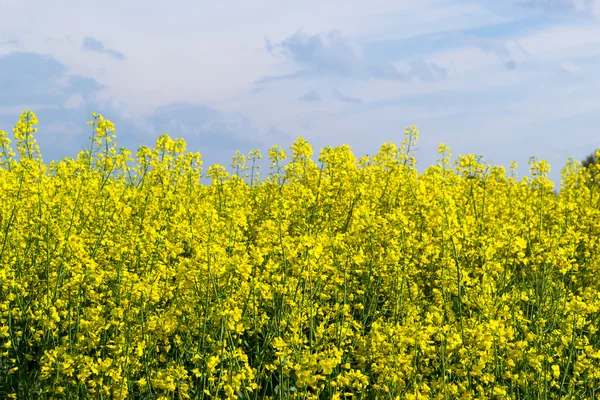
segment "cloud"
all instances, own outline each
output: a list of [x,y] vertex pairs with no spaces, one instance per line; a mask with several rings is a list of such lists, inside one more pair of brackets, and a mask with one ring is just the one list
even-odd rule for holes
[[[444,66],[427,58],[425,54],[410,56],[415,53],[424,53],[417,47],[410,52],[409,39],[400,39],[395,46],[394,41],[384,40],[380,46],[378,42],[373,42],[361,44],[344,36],[339,30],[335,29],[327,33],[309,35],[300,31],[279,43],[274,43],[266,38],[265,45],[266,49],[271,55],[280,56],[299,68],[291,73],[276,75],[266,75],[255,82],[259,84],[273,81],[311,79],[322,77],[339,77],[349,79],[367,80],[374,79],[396,81],[412,81],[416,79],[427,82],[446,80],[450,71]],[[447,42],[462,47],[470,45],[490,54],[494,54],[508,70],[516,69],[518,61],[528,57],[527,51],[517,42],[479,36],[472,32],[448,32],[442,36],[435,34],[424,35],[421,39],[427,42],[429,47],[438,42]],[[395,51],[382,52],[382,44]],[[372,51],[371,46],[378,46],[378,50]],[[396,66],[404,66],[399,70]]]
[[21,108],[36,105],[43,107],[60,107],[64,105],[68,108],[74,107],[74,104],[97,104],[97,95],[106,87],[92,78],[78,75],[68,75],[66,66],[51,56],[34,53],[14,52],[4,56],[0,56],[0,70],[4,72],[0,76],[0,108],[9,106]]
[[68,109],[76,109],[80,108],[85,105],[85,100],[82,95],[78,94],[75,94],[69,98],[64,104],[64,107]]
[[448,78],[448,71],[444,68],[433,62],[427,62],[423,57],[413,60],[409,63],[410,73],[412,77],[416,77],[423,81],[428,82],[436,81],[442,79]]
[[315,78],[322,74],[318,71],[314,69],[303,69],[290,74],[276,75],[268,75],[264,76],[256,81],[255,83],[260,84],[277,81],[286,80],[291,80],[300,79],[307,78],[305,79]]
[[559,64],[559,68],[562,70],[575,75],[579,74],[581,71],[581,67],[578,65],[571,62],[564,62]]
[[66,73],[66,67],[55,59],[53,57],[34,53],[14,52],[4,56],[0,56],[0,89],[0,106],[16,106],[26,104],[53,104],[62,103],[68,97],[64,92],[64,88],[60,81]]
[[106,87],[92,78],[79,75],[69,75],[67,67],[62,63],[51,56],[35,53],[14,52],[0,57],[0,68],[3,72],[0,76],[0,107],[6,107],[10,106],[19,108],[37,104],[41,107],[59,108],[69,100],[72,106],[74,96],[79,96],[84,102],[89,104],[98,103],[98,94]]
[[119,143],[123,137],[128,138],[126,132],[133,132],[137,128],[132,121],[124,118],[122,108],[116,107],[113,98],[101,100],[98,93],[106,87],[90,77],[69,74],[66,66],[52,57],[35,53],[12,53],[0,58],[0,70],[8,72],[5,81],[4,74],[0,75],[0,129],[10,131],[18,121],[19,114],[27,109],[35,113],[39,121],[37,139],[45,161],[58,160],[68,157],[76,157],[79,152],[87,148],[90,131],[86,122],[91,120],[91,111],[98,112],[116,123]]
[[267,132],[267,137],[265,141],[268,146],[270,147],[275,144],[281,145],[282,140],[288,142],[293,138],[282,130],[272,125],[271,125]]
[[361,103],[362,101],[361,99],[348,96],[343,94],[339,91],[336,89],[332,89],[332,95],[338,100],[343,102],[354,103]]
[[516,68],[517,64],[517,59],[526,59],[530,57],[529,53],[515,40],[511,41],[507,41],[489,38],[483,38],[470,35],[461,35],[464,44],[473,46],[488,54],[493,54],[500,59],[507,69],[512,70]]
[[96,95],[99,92],[106,88],[106,86],[98,83],[95,79],[88,77],[76,75],[69,78],[68,83],[63,92],[70,95],[76,94],[81,95],[86,101],[90,101],[92,97]]
[[89,36],[83,39],[82,47],[83,49],[95,52],[102,54],[106,54],[118,60],[125,60],[124,54],[115,50],[105,48],[103,43],[97,39]]
[[[210,165],[219,164],[230,170],[232,157],[238,149],[242,154],[248,154],[251,149],[259,149],[263,155],[268,153],[268,149],[274,144],[284,146],[292,141],[289,134],[273,125],[269,126],[265,133],[261,134],[250,119],[239,113],[225,113],[204,105],[180,103],[173,103],[158,108],[153,112],[140,120],[136,134],[130,137],[127,141],[138,146],[142,144],[153,146],[156,139],[161,133],[166,133],[172,138],[184,138],[188,151],[199,151],[202,155],[204,173]],[[270,162],[266,156],[255,165],[260,165],[262,173],[268,171]]]
[[321,97],[317,91],[313,89],[311,89],[304,95],[298,98],[298,100],[303,101],[312,102],[321,100]]
[[596,0],[518,0],[514,2],[514,4],[521,7],[541,9],[547,11],[556,11],[558,12],[567,10],[590,15],[597,18],[600,18],[600,1]]
[[276,46],[268,45],[267,48],[272,55],[277,47],[287,54],[293,61],[307,66],[318,65],[320,68],[336,72],[345,73],[351,72],[352,67],[363,62],[362,52],[359,45],[349,39],[344,37],[339,30],[332,30],[328,34],[312,35],[307,35],[299,31]]
[[20,44],[20,41],[17,39],[13,37],[10,37],[7,35],[0,33],[0,45],[11,45],[16,46]]
[[275,80],[304,78],[324,76],[334,76],[366,80],[369,79],[408,80],[407,76],[397,71],[393,64],[371,64],[365,58],[360,45],[354,41],[345,37],[339,30],[335,29],[325,34],[308,35],[299,31],[280,43],[274,44],[267,38],[265,46],[268,52],[273,55],[280,54],[287,59],[302,68],[294,73],[277,76],[265,76],[257,82],[262,83]]
[[[222,160],[229,160],[236,150],[247,151],[262,144],[257,131],[250,119],[238,113],[223,113],[207,106],[182,103],[173,103],[160,107],[149,113],[133,118],[127,116],[123,102],[116,102],[114,98],[101,99],[99,93],[107,87],[88,76],[69,74],[66,66],[52,57],[40,54],[16,52],[0,57],[0,114],[0,129],[10,132],[18,120],[19,114],[26,109],[32,110],[39,119],[39,132],[36,136],[45,161],[67,157],[76,157],[78,153],[88,146],[90,131],[85,122],[92,120],[91,111],[98,112],[115,123],[118,146],[126,147],[134,153],[141,145],[154,146],[156,138],[163,133],[167,133],[172,137],[183,137],[188,144],[188,150],[202,152],[206,164],[220,163],[229,166]],[[274,128],[267,132],[266,141],[271,141],[274,134],[280,139],[288,137]]]
[[413,80],[430,81],[444,81],[452,77],[450,71],[456,72],[457,63],[459,68],[466,67],[469,62],[457,54],[474,48],[499,60],[499,64],[509,69],[515,69],[518,63],[530,59],[530,55],[523,47],[516,38],[535,32],[537,27],[550,25],[547,17],[533,17],[512,19],[508,22],[460,30],[453,30],[422,34],[406,38],[372,40],[363,43],[364,54],[367,59],[380,65],[392,63]]
[[183,137],[191,145],[200,148],[210,148],[230,150],[237,150],[241,147],[248,147],[260,144],[260,141],[248,137],[256,137],[256,131],[250,119],[240,114],[224,114],[208,106],[182,103],[172,103],[158,108],[146,118],[149,123],[150,130],[144,133],[145,137],[149,134],[158,137],[161,133],[166,133],[173,137]]
[[[427,60],[423,55],[410,57],[410,53],[397,51],[384,54],[373,53],[369,47],[378,42],[368,43],[367,47],[363,47],[357,42],[345,37],[339,30],[333,30],[326,34],[308,35],[300,31],[280,43],[274,44],[267,38],[265,46],[269,54],[282,56],[285,60],[299,67],[295,72],[277,75],[265,75],[254,83],[259,84],[276,81],[311,79],[323,77],[334,77],[359,80],[412,81],[416,79],[428,82],[448,79],[448,69],[436,62]],[[501,45],[495,43],[491,40],[481,40],[464,38],[457,34],[452,34],[457,39],[464,39],[463,43],[468,40],[475,45],[497,53],[506,52]],[[513,60],[509,57],[505,57],[505,63]],[[402,65],[402,69],[398,70],[397,65]]]

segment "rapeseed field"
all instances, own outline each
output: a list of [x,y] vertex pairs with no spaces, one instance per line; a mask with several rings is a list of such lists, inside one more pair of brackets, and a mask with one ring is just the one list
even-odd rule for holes
[[[233,157],[234,174],[214,165],[203,172],[201,154],[186,152],[185,141],[162,135],[154,148],[142,147],[135,154],[116,147],[113,123],[93,113],[90,147],[74,158],[44,164],[34,136],[37,117],[26,110],[14,130],[15,151],[6,132],[0,132],[0,398],[35,399],[596,399],[600,390],[600,190],[595,183],[596,165],[586,169],[572,159],[563,169],[559,194],[547,176],[551,166],[532,158],[529,177],[517,178],[514,163],[509,170],[487,164],[471,154],[451,162],[450,149],[441,144],[438,163],[418,173],[414,153],[419,131],[409,127],[400,146],[384,143],[376,156],[357,159],[347,145],[323,148],[315,164],[310,144],[299,137],[288,153],[277,145],[270,149],[271,172],[262,181],[256,171],[259,151]],[[212,185],[198,183],[205,172]]]

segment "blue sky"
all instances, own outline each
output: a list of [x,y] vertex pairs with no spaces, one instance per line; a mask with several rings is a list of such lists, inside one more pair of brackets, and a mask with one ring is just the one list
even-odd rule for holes
[[528,173],[527,162],[532,155],[552,163],[551,179],[558,185],[560,170],[570,156],[581,161],[600,144],[600,0],[418,0],[329,1],[277,2],[269,0],[211,2],[179,0],[80,1],[0,0],[0,128],[10,132],[22,110],[32,109],[41,120],[37,137],[45,160],[73,157],[88,143],[90,112],[97,111],[116,123],[119,144],[135,151],[139,145],[151,145],[162,132],[187,139],[189,150],[202,152],[206,164],[219,163],[229,166],[236,150],[260,149],[265,154],[274,143],[287,148],[299,135],[310,141],[316,153],[326,145],[350,144],[355,155],[375,154],[384,141],[400,144],[405,127],[417,125],[420,135],[417,157],[420,170],[435,162],[439,142],[445,142],[454,154],[482,154],[490,164],[520,163],[520,175]]

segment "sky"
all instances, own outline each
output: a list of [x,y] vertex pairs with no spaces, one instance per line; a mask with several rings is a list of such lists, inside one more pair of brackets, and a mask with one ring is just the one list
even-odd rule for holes
[[370,1],[340,0],[271,1],[137,0],[74,1],[0,0],[0,130],[11,132],[23,110],[34,110],[39,120],[37,138],[46,162],[74,156],[89,144],[91,112],[98,112],[116,124],[117,143],[135,153],[140,145],[153,146],[160,133],[187,140],[188,150],[202,152],[205,167],[217,163],[228,166],[237,149],[246,155],[252,149],[261,149],[268,169],[267,152],[275,144],[287,149],[300,135],[312,145],[316,156],[324,146],[350,145],[355,156],[374,155],[385,141],[400,145],[405,128],[416,125],[420,133],[416,156],[420,171],[436,163],[438,145],[444,142],[454,155],[478,154],[491,164],[508,166],[511,161],[519,163],[519,175],[529,174],[528,160],[533,156],[548,161],[552,167],[550,178],[559,186],[560,171],[570,157],[580,161],[600,146],[600,0],[374,0]]

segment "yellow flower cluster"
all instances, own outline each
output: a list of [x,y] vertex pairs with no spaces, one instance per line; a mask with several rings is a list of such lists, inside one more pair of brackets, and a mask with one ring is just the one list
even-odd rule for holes
[[315,164],[311,146],[300,137],[287,153],[277,145],[268,152],[273,171],[261,181],[256,164],[261,152],[235,155],[231,174],[218,164],[207,169],[210,185],[199,184],[203,172],[201,154],[186,152],[185,142],[161,135],[154,148],[142,147],[135,154],[116,147],[113,123],[93,113],[91,146],[76,157],[44,165],[33,136],[36,115],[26,110],[13,132],[20,158],[16,159],[6,132],[0,132],[0,398],[92,399],[381,399],[596,398],[600,381],[600,190],[591,177],[599,171],[571,160],[563,169],[560,194],[554,193],[547,162],[531,159],[531,176],[517,180],[514,163],[508,176],[503,167],[490,166],[474,155],[460,156],[451,165],[449,148],[441,144],[438,163],[419,173],[415,167],[416,126],[406,130],[401,146],[385,143],[376,156],[357,159],[348,146],[322,149]]

